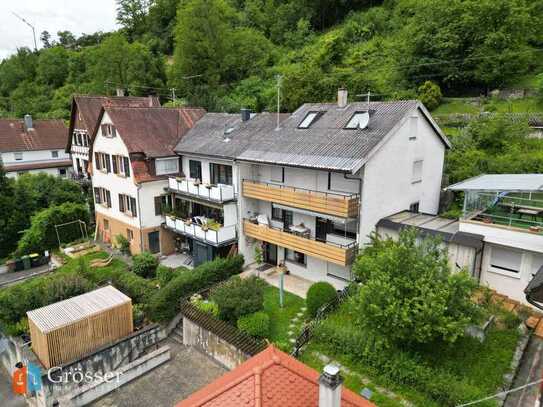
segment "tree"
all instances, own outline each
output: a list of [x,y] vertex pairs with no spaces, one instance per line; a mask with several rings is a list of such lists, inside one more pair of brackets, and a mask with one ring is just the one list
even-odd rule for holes
[[0,212],[0,258],[6,257],[14,247],[12,231],[9,226],[10,220],[15,209],[13,198],[13,181],[7,177],[3,166],[0,160],[0,208],[3,208]]
[[152,0],[117,0],[117,20],[126,31],[129,38],[133,40],[136,36],[140,35],[147,30],[147,14]]
[[58,46],[42,50],[41,50],[38,61],[38,64],[36,69],[37,79],[42,84],[51,86],[55,88],[61,87],[64,83],[68,75],[68,71],[69,53],[65,48]]
[[440,89],[438,85],[431,81],[426,81],[419,87],[418,92],[419,98],[424,105],[430,110],[433,110],[438,107],[441,102],[442,94]]
[[464,330],[476,314],[479,308],[470,300],[477,283],[464,271],[452,273],[449,266],[446,250],[433,238],[421,239],[414,229],[401,231],[397,241],[372,236],[371,245],[366,248],[357,259],[353,269],[355,274],[363,283],[353,302],[354,314],[358,316],[358,321],[366,330],[382,340],[391,344],[411,345],[428,343],[436,341],[453,342],[464,334]]
[[58,31],[57,33],[59,45],[65,48],[70,49],[71,49],[75,48],[76,44],[76,37],[69,31]]
[[51,36],[49,32],[47,31],[43,31],[40,36],[40,40],[45,48],[49,48],[52,46],[51,41]]

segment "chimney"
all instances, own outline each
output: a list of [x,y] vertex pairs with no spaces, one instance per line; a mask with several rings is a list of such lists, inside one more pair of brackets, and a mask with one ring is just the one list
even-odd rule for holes
[[149,107],[153,107],[153,97],[152,95],[148,95],[148,105]]
[[241,118],[243,122],[250,120],[251,110],[246,108],[242,108],[241,111]]
[[338,91],[337,101],[338,105],[339,108],[343,108],[347,106],[348,102],[348,91],[344,88],[339,88]]
[[30,114],[26,114],[24,117],[24,122],[26,130],[27,131],[32,130],[33,128],[33,120],[31,115]]
[[319,380],[319,402],[318,407],[341,407],[341,393],[343,380],[340,374],[339,367],[330,364],[325,366]]
[[123,97],[125,96],[125,92],[123,88],[116,88],[116,96]]

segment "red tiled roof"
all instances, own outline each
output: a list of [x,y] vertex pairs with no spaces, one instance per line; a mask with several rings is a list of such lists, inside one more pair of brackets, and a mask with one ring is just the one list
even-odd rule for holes
[[[270,345],[267,349],[256,355],[197,392],[177,404],[177,407],[238,407],[242,406],[253,407],[318,407],[319,373],[292,357]],[[341,407],[375,407],[372,403],[343,387]]]
[[205,114],[205,110],[200,108],[137,108],[115,107],[104,107],[104,111],[108,114],[117,131],[130,153],[143,153],[148,157],[162,157],[175,155],[174,148],[183,135],[193,127],[195,122]]
[[68,133],[67,128],[62,120],[33,120],[33,129],[26,131],[23,120],[15,119],[0,119],[0,152],[17,151],[30,151],[41,150],[62,149],[65,147]]
[[38,169],[55,168],[72,167],[72,160],[54,160],[40,163],[31,163],[13,164],[3,165],[6,172],[22,171]]
[[[69,131],[69,135],[73,133],[74,128],[86,129],[89,136],[92,136],[103,106],[147,107],[160,107],[160,102],[158,98],[154,96],[142,97],[114,97],[86,95],[74,95],[72,103],[72,108]],[[68,141],[66,149],[69,151],[71,144],[71,136]],[[76,112],[80,115],[81,120],[76,116]]]

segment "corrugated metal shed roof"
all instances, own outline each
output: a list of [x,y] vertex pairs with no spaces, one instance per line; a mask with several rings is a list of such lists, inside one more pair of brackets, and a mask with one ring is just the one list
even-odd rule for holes
[[131,301],[130,298],[112,286],[110,285],[105,287],[77,296],[36,309],[27,312],[27,316],[37,327],[41,332],[46,333],[97,314],[125,303]]
[[524,192],[543,191],[543,174],[486,174],[477,176],[452,185],[445,189],[456,191],[491,191],[495,192],[504,191],[520,191]]

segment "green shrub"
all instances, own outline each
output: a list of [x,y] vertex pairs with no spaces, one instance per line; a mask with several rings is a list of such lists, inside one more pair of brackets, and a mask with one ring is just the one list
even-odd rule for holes
[[441,102],[442,96],[441,90],[439,86],[435,83],[431,81],[427,81],[418,88],[418,96],[421,101],[429,110],[433,110],[439,106]]
[[160,285],[160,287],[164,287],[165,286],[177,275],[181,272],[189,270],[187,268],[181,267],[176,269],[168,267],[161,265],[159,265],[156,272],[156,275]]
[[118,271],[111,274],[111,280],[114,286],[129,297],[136,303],[147,303],[157,289],[153,282],[128,271]]
[[124,235],[120,234],[118,234],[115,238],[118,246],[120,250],[123,254],[130,255],[130,242]]
[[237,324],[238,329],[254,337],[259,338],[266,338],[269,334],[270,325],[270,321],[269,316],[264,312],[260,311],[254,313],[242,316],[238,319]]
[[145,314],[143,310],[143,305],[139,304],[135,304],[134,306],[133,304],[133,323],[135,327],[139,327],[139,326],[143,325],[145,318]]
[[219,313],[219,309],[217,304],[215,302],[207,300],[203,300],[196,303],[195,306],[202,311],[210,314],[214,316],[214,317],[218,317]]
[[244,261],[242,254],[233,257],[223,258],[218,258],[210,262],[206,262],[192,270],[181,270],[177,272],[175,277],[170,280],[169,283],[156,292],[150,301],[149,314],[154,321],[164,321],[173,318],[179,309],[181,300],[186,297],[195,292],[211,286],[232,276],[241,272]]
[[[59,243],[56,231],[54,226],[76,220],[81,220],[88,223],[89,217],[89,213],[87,208],[84,204],[69,203],[65,203],[60,205],[55,205],[37,212],[31,219],[31,225],[23,234],[18,244],[16,252],[18,256],[37,252],[39,253],[45,250],[51,250],[59,247]],[[67,227],[63,228],[60,235],[61,241],[66,242],[73,241],[81,237],[81,230],[79,225],[76,227]]]
[[241,317],[245,315],[254,313],[263,309],[265,283],[260,279],[254,276],[245,279],[235,276],[225,283],[215,288],[210,296],[217,304],[219,308],[219,317],[223,320],[234,323]]
[[328,303],[337,297],[337,293],[335,288],[331,284],[327,282],[319,282],[312,284],[307,293],[306,301],[307,307],[308,312],[311,317],[315,317],[318,311],[323,305]]
[[154,278],[156,275],[156,271],[159,264],[158,259],[149,252],[143,252],[132,257],[132,261],[133,259],[132,271],[138,275],[145,278]]

